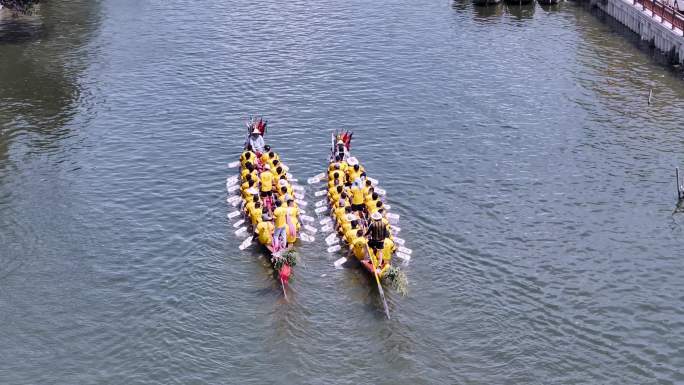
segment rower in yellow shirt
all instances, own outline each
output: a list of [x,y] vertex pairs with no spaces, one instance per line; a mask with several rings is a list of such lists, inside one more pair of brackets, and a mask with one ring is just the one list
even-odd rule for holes
[[254,169],[254,167],[252,163],[251,162],[247,162],[246,165],[241,168],[240,174],[241,178],[243,181],[245,180],[247,175],[251,174],[251,173]]
[[368,212],[370,213],[375,212],[372,210],[375,210],[379,201],[379,196],[377,193],[373,193],[371,196],[367,196],[365,202],[365,206]]
[[390,263],[393,254],[395,250],[395,246],[394,242],[391,238],[387,237],[384,241],[382,252],[376,253],[380,256],[379,261],[379,265],[381,266],[385,263]]
[[361,187],[354,185],[351,190],[351,198],[352,202],[351,203],[352,211],[357,212],[365,212],[365,198]]
[[271,245],[273,242],[273,237],[274,227],[272,219],[268,213],[264,213],[262,217],[262,221],[257,224],[255,231],[257,234],[259,242],[263,245]]
[[251,147],[250,147],[241,154],[240,161],[242,166],[245,167],[246,163],[249,162],[254,163],[256,159],[256,155],[252,150],[251,152]]
[[261,155],[259,159],[262,165],[268,164],[270,158],[269,157],[269,153],[271,152],[271,148],[269,144],[264,147],[264,151]]
[[260,189],[262,197],[271,196],[272,194],[274,178],[272,173],[270,171],[270,166],[266,165],[264,171],[260,175],[260,179],[261,185]]
[[348,257],[352,254],[359,260],[365,259],[367,254],[367,247],[368,241],[363,235],[363,230],[358,230],[354,239],[351,244],[350,251]]
[[288,244],[293,244],[296,242],[298,233],[300,229],[299,210],[294,200],[291,196],[286,196],[287,205],[286,212],[287,234],[287,240]]
[[329,200],[332,202],[339,202],[341,194],[342,194],[343,190],[342,186],[337,186],[330,192],[329,193]]
[[248,211],[252,225],[256,226],[259,220],[262,216],[263,215],[261,202],[257,201],[258,202],[254,202],[253,207],[249,210]]
[[347,243],[351,245],[355,238],[357,233],[360,229],[359,227],[358,220],[355,218],[354,220],[350,221],[350,225],[349,229],[345,231],[344,235],[344,239]]
[[274,219],[274,224],[275,228],[274,233],[274,250],[276,251],[282,248],[286,247],[287,240],[286,238],[287,218],[286,220],[287,213],[287,209],[282,205],[282,201],[276,200],[274,212],[273,211]]

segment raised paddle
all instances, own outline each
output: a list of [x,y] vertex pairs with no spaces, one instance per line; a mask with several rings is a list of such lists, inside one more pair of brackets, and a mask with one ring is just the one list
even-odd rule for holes
[[373,267],[373,271],[376,281],[381,299],[382,299],[385,312],[388,319],[390,319],[390,316],[387,303],[377,271],[377,264],[375,255],[373,254],[368,245],[366,245],[367,253],[368,251]]

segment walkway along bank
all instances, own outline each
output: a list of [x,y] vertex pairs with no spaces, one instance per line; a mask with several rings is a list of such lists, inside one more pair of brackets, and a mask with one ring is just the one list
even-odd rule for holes
[[596,7],[639,35],[641,39],[650,42],[650,44],[669,57],[672,62],[678,64],[684,64],[684,15],[679,13],[672,7],[658,0],[590,0],[590,4]]

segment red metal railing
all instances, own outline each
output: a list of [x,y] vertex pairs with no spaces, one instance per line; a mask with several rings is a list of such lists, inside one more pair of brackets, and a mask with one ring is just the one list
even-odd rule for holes
[[638,4],[652,12],[653,16],[659,16],[662,20],[670,23],[673,29],[677,28],[684,31],[684,17],[674,8],[657,0],[633,0],[633,4]]

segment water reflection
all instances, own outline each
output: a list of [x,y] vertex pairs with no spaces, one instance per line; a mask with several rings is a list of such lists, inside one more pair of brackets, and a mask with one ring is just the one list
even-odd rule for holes
[[533,18],[536,6],[536,3],[532,2],[527,4],[516,2],[512,2],[510,3],[506,3],[505,6],[508,13],[513,16],[514,19],[518,20],[531,19]]
[[473,14],[476,21],[485,23],[490,22],[496,22],[503,14],[503,5],[500,3],[496,3],[498,4],[478,5],[473,7]]
[[0,162],[0,168],[5,166],[13,137],[26,133],[39,133],[39,146],[55,146],[56,140],[66,133],[66,125],[76,112],[81,96],[78,79],[86,65],[85,57],[74,54],[90,40],[98,24],[97,2],[77,1],[67,3],[59,2],[46,2],[31,16],[14,16],[6,10],[0,11],[0,98]]

